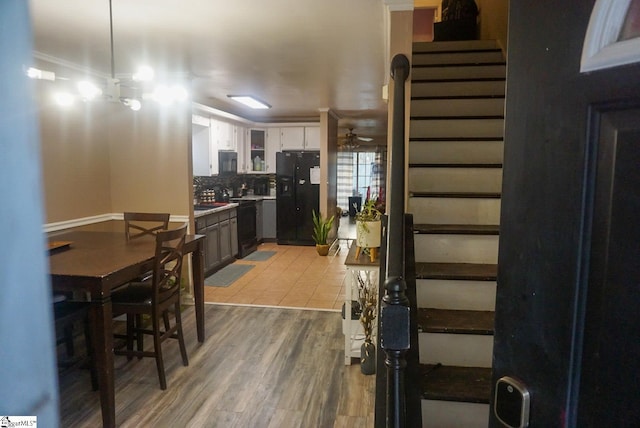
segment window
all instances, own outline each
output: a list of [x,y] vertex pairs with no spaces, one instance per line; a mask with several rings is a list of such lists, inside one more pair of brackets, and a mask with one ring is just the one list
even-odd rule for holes
[[337,203],[343,210],[348,211],[349,207],[348,197],[353,196],[360,196],[364,199],[369,187],[371,197],[376,198],[380,196],[384,199],[385,189],[386,153],[381,151],[371,152],[363,152],[339,152],[337,159]]

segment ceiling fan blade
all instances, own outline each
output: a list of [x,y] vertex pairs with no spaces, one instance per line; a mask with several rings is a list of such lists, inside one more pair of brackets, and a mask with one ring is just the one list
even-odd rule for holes
[[373,138],[367,137],[359,137],[358,135],[357,139],[364,142],[369,142],[373,141]]

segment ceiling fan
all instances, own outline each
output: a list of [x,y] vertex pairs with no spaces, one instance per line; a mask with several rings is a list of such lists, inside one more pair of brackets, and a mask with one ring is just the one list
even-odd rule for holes
[[340,137],[338,140],[338,148],[345,150],[351,150],[360,146],[359,142],[369,142],[374,139],[366,137],[361,137],[354,133],[353,132],[353,128],[349,128],[349,130],[344,137]]

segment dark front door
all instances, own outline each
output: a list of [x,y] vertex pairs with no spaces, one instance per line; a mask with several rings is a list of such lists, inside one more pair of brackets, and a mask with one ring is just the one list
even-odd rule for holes
[[[494,353],[494,383],[503,376],[517,377],[530,390],[530,427],[640,427],[640,206],[640,67],[637,63],[584,73],[580,72],[582,48],[594,2],[540,0],[535,2],[510,2],[504,166]],[[489,426],[501,428],[492,408]]]

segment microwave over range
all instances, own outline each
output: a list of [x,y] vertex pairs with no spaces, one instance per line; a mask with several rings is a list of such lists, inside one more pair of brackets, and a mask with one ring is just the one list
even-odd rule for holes
[[229,151],[218,151],[218,168],[219,175],[237,175],[237,153]]

